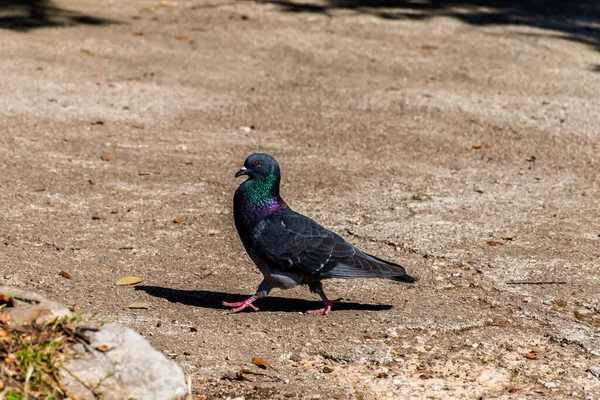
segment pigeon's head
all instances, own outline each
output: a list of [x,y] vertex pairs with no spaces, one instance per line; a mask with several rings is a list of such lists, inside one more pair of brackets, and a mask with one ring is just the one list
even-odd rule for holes
[[256,153],[247,157],[242,168],[235,174],[235,178],[246,174],[250,179],[260,179],[270,177],[278,180],[280,173],[279,166],[275,158],[268,154]]

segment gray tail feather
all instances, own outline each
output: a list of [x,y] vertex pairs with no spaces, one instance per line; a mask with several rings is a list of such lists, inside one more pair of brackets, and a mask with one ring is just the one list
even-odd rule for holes
[[387,279],[399,282],[408,283],[414,283],[418,280],[416,278],[408,274],[405,274],[405,275],[389,277]]
[[368,256],[382,263],[393,267],[399,271],[397,272],[403,273],[402,275],[398,275],[387,277],[385,278],[387,279],[399,282],[408,283],[414,283],[418,280],[416,278],[406,273],[405,268],[397,264],[382,259],[369,254]]

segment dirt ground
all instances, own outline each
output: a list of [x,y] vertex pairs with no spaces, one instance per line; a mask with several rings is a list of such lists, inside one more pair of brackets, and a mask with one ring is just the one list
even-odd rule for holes
[[[181,0],[170,3],[157,0],[61,0],[54,3],[31,0],[0,3],[0,284],[28,289],[73,306],[95,321],[118,321],[145,335],[157,348],[176,360],[191,379],[194,395],[203,398],[279,399],[482,398],[553,398],[600,399],[600,51],[599,3],[574,2],[561,14],[529,0],[512,9],[502,1],[390,2],[313,3]],[[274,154],[283,169],[282,194],[290,206],[334,230],[367,252],[400,263],[421,280],[414,287],[381,280],[327,281],[327,295],[346,299],[327,316],[302,314],[321,303],[304,288],[276,292],[257,303],[262,311],[228,314],[220,302],[239,300],[253,293],[262,277],[245,253],[232,224],[232,196],[240,181],[232,178],[248,154],[259,151]],[[145,279],[136,287],[115,286],[116,280],[131,274]],[[269,361],[271,367],[263,371],[252,364],[253,356]],[[130,310],[127,305],[146,302],[150,309]]]

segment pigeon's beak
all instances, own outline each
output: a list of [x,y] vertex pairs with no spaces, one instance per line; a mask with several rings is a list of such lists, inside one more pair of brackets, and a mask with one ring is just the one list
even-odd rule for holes
[[242,167],[235,175],[236,178],[240,176],[248,174],[247,173],[247,169],[246,167]]

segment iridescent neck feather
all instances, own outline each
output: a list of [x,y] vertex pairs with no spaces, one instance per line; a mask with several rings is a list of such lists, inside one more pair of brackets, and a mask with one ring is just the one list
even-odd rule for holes
[[265,217],[278,209],[287,206],[279,194],[280,176],[273,167],[268,175],[261,177],[250,179],[241,184],[238,191],[242,198],[242,216],[249,222]]

